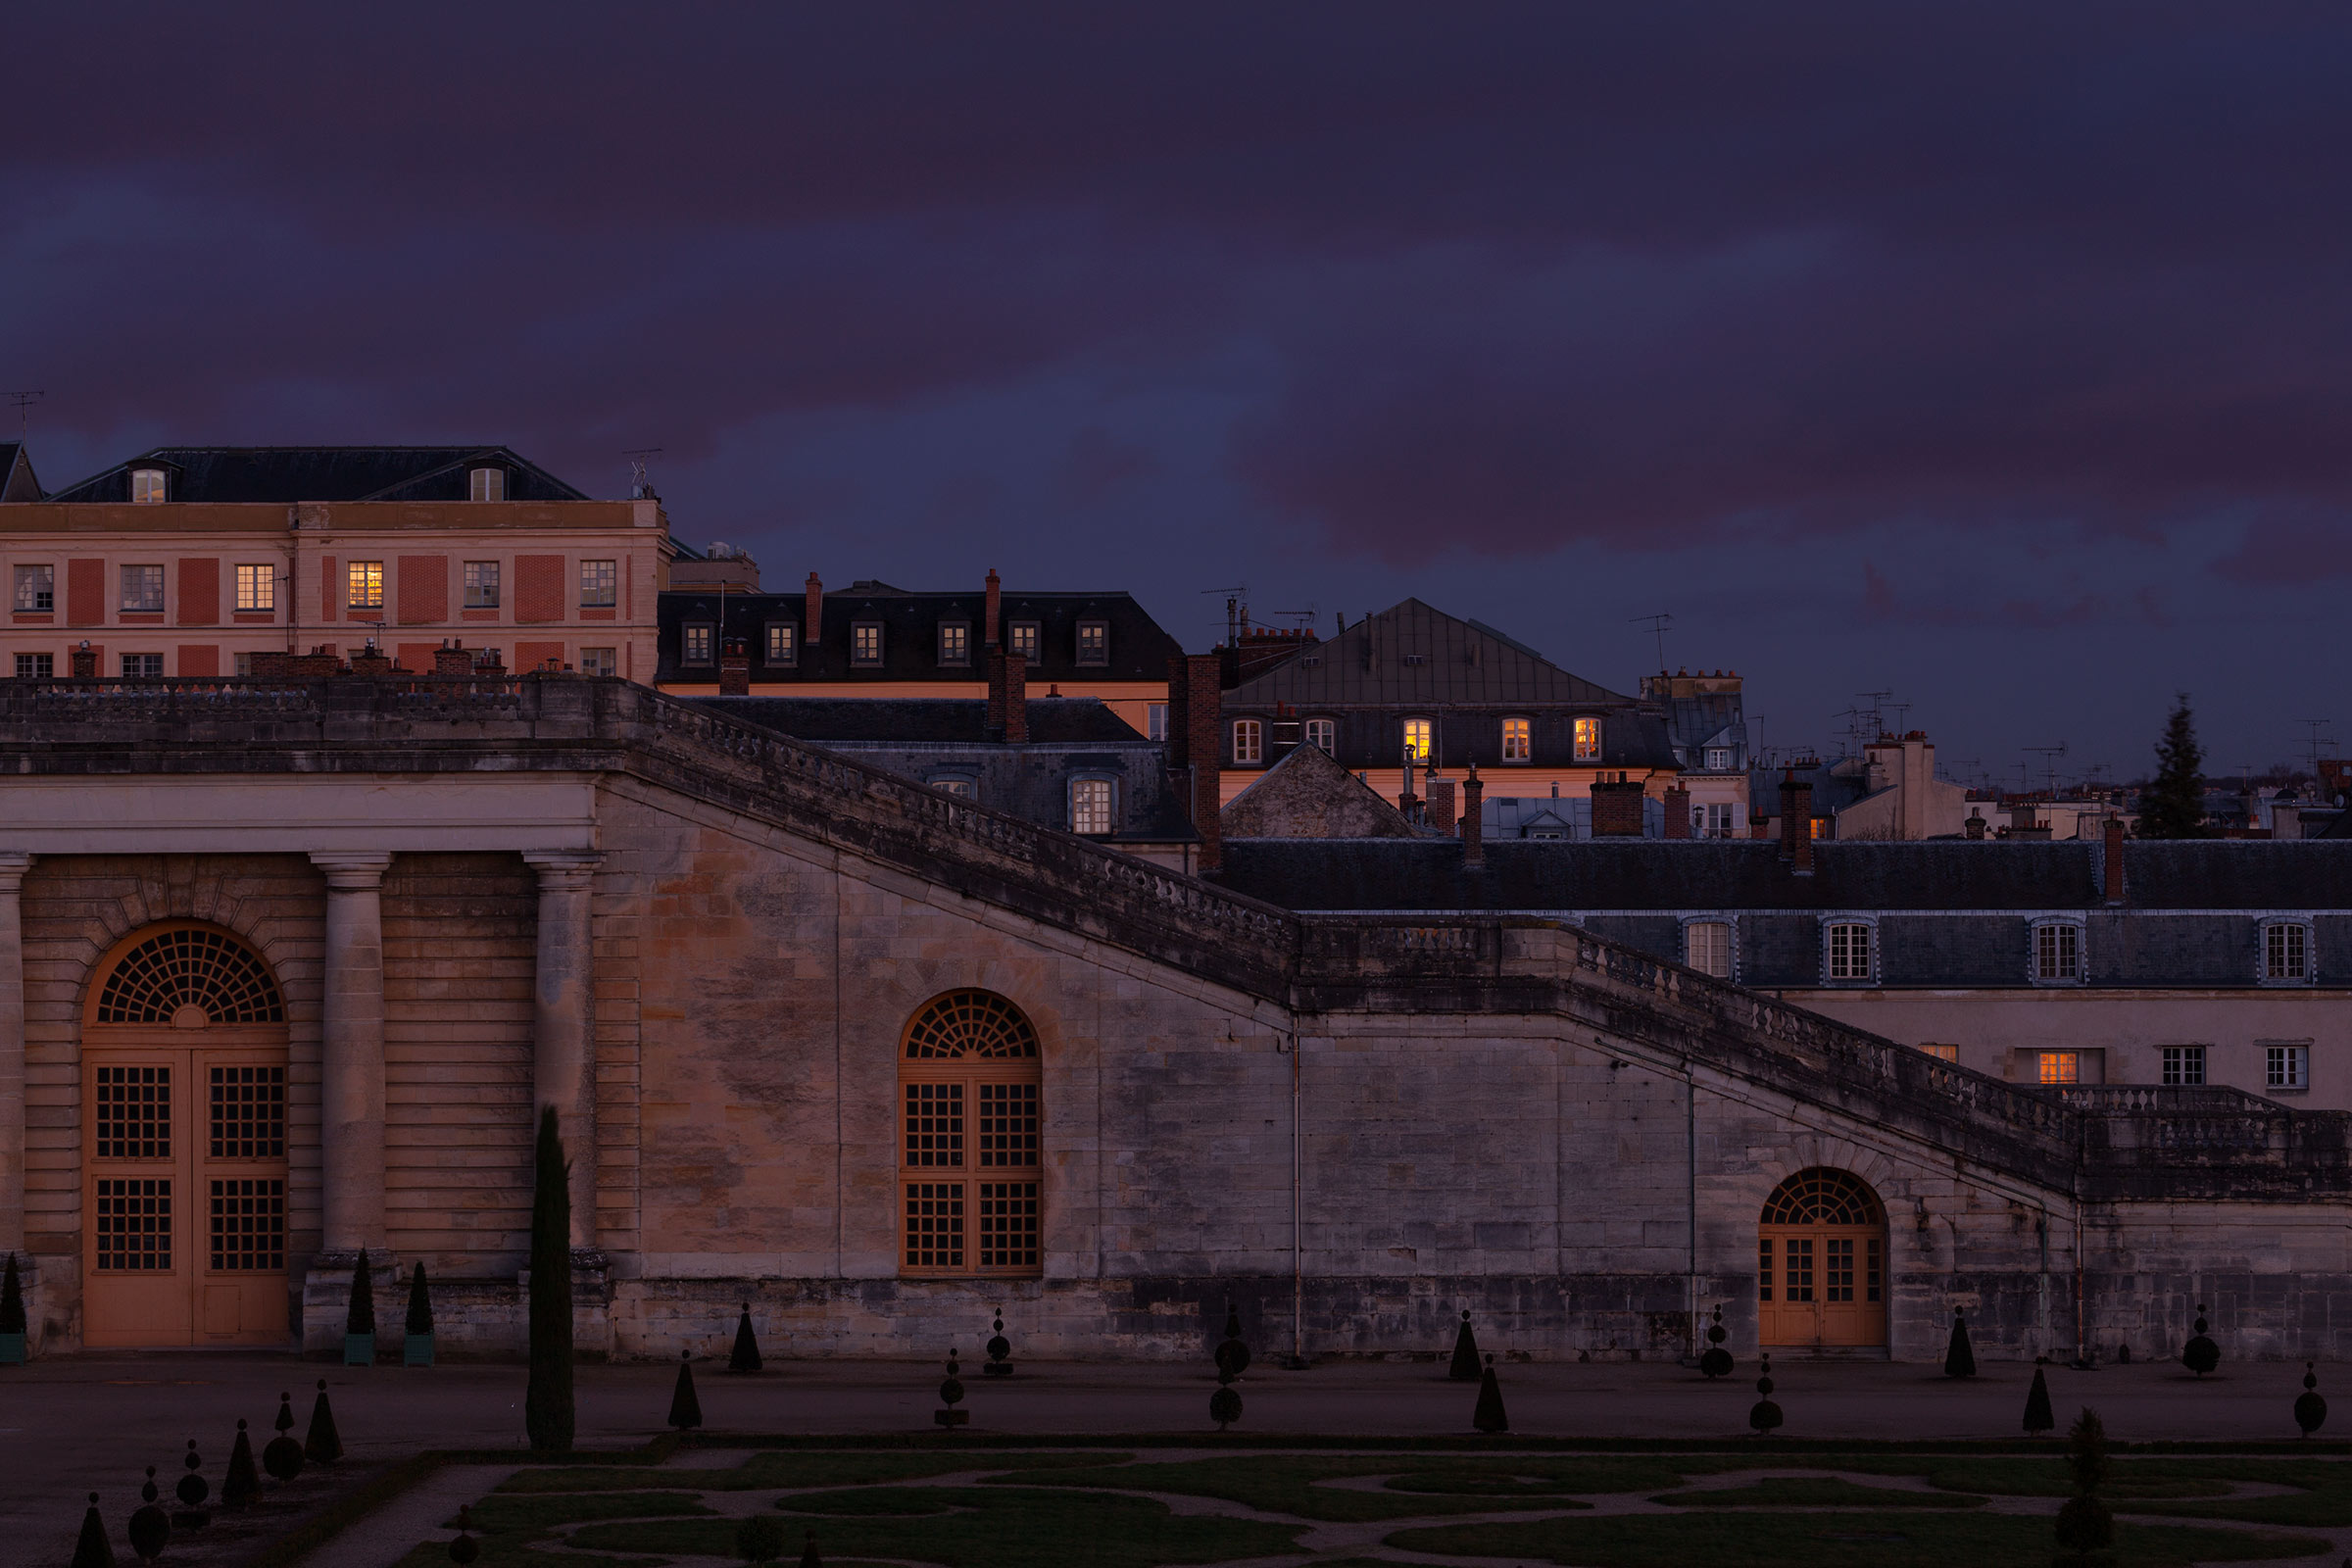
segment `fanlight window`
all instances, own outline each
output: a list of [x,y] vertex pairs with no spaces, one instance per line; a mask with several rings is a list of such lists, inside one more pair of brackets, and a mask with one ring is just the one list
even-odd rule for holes
[[193,1021],[181,1009],[200,1008],[204,1021],[214,1025],[280,1024],[286,1021],[282,997],[271,975],[256,955],[227,934],[201,926],[168,929],[136,945],[118,961],[103,983],[95,1020],[102,1024],[171,1024],[176,1020]]
[[1807,1167],[1785,1180],[1775,1189],[1765,1205],[1761,1222],[1766,1225],[1875,1225],[1884,1223],[1884,1211],[1877,1198],[1865,1184],[1847,1172],[1826,1167]]
[[960,990],[940,997],[921,1009],[907,1027],[901,1066],[902,1121],[899,1161],[902,1190],[902,1270],[912,1276],[1034,1276],[1041,1272],[1041,1060],[1035,1028],[1008,1001],[985,991]]
[[1028,1020],[1004,999],[982,990],[952,991],[926,1006],[907,1028],[906,1055],[911,1059],[1037,1057],[1038,1038]]

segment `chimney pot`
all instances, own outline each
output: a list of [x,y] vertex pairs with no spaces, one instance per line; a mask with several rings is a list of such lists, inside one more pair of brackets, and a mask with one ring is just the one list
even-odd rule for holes
[[1781,790],[1782,844],[1780,858],[1790,865],[1795,875],[1811,875],[1813,853],[1810,782],[1797,780],[1793,767],[1785,777]]
[[727,639],[722,642],[719,664],[719,696],[749,696],[749,662],[748,645],[741,639]]
[[1678,783],[1663,791],[1664,822],[1664,837],[1668,839],[1687,839],[1692,836],[1690,798],[1689,790]]
[[996,644],[1000,639],[1001,610],[1001,579],[993,565],[988,571],[985,581],[984,646]]
[[803,645],[812,652],[820,644],[822,621],[822,586],[817,572],[811,571],[808,576],[806,588],[805,624],[802,635]]

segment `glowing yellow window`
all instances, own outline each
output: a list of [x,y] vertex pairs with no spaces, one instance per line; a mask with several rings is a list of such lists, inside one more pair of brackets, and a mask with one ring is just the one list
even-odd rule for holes
[[2038,1082],[2045,1085],[2074,1085],[2081,1083],[2081,1053],[2073,1051],[2054,1051],[2039,1053]]
[[1598,761],[1602,756],[1601,733],[1601,720],[1596,717],[1581,717],[1574,720],[1573,737],[1573,759],[1578,761]]
[[1924,1054],[1944,1061],[1957,1063],[1957,1044],[1922,1043],[1916,1048]]
[[1501,759],[1504,763],[1526,764],[1532,761],[1532,723],[1527,718],[1506,718],[1502,720],[1501,739]]
[[380,561],[354,561],[349,564],[347,604],[350,609],[382,609],[384,602],[384,564]]
[[1432,722],[1424,718],[1414,718],[1403,721],[1403,760],[1408,762],[1426,762],[1432,758],[1433,730]]

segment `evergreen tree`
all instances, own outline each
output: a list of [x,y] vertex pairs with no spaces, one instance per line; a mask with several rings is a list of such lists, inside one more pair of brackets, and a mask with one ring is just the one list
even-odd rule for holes
[[1461,1310],[1461,1319],[1452,1352],[1448,1374],[1450,1379],[1458,1381],[1477,1381],[1481,1376],[1481,1365],[1476,1342],[1471,1323],[1469,1309]]
[[372,1335],[375,1331],[371,1278],[367,1251],[363,1248],[356,1257],[348,1306],[346,1335]]
[[419,1259],[415,1265],[406,1314],[405,1333],[412,1336],[431,1336],[434,1332],[434,1324],[423,1264]]
[[2075,1562],[2093,1562],[2113,1541],[2114,1518],[2096,1494],[2108,1475],[2109,1464],[2103,1424],[2095,1412],[2085,1407],[2071,1432],[2067,1463],[2073,1479],[2074,1494],[2062,1505],[2055,1528],[2059,1544],[2073,1553]]
[[682,1351],[679,1372],[673,1388],[673,1397],[668,1417],[668,1424],[681,1432],[698,1428],[703,1424],[703,1417],[690,1368],[691,1351]]
[[1956,1307],[1953,1312],[1952,1328],[1943,1370],[1947,1378],[1970,1378],[1975,1376],[1977,1369],[1972,1347],[1961,1310]]
[[328,1396],[326,1380],[318,1380],[316,1399],[304,1446],[305,1456],[313,1463],[331,1464],[338,1462],[344,1453]]
[[2037,1361],[2023,1418],[2023,1429],[2030,1436],[2039,1437],[2054,1428],[2054,1416],[2043,1369]]
[[2197,1309],[2198,1315],[2193,1324],[2193,1337],[2184,1345],[2181,1356],[2182,1362],[2198,1379],[2217,1369],[2221,1357],[2218,1346],[2209,1336],[2209,1323],[2204,1315],[2205,1307],[2200,1303]]
[[761,1371],[763,1362],[759,1350],[747,1301],[744,1304],[730,1357],[728,1370],[733,1373],[756,1373]]
[[236,1435],[220,1493],[221,1504],[231,1507],[247,1507],[261,1498],[262,1488],[245,1419],[237,1422]]
[[296,1420],[291,1410],[289,1394],[281,1392],[280,1407],[273,1424],[277,1435],[263,1448],[262,1459],[263,1468],[276,1481],[285,1482],[296,1479],[302,1470],[305,1459],[302,1444],[290,1435]]
[[98,1494],[91,1493],[74,1554],[71,1560],[71,1568],[117,1568],[109,1538],[97,1509]]
[[1492,1354],[1487,1354],[1481,1376],[1480,1392],[1474,1408],[1473,1427],[1483,1434],[1500,1434],[1508,1431],[1508,1421]]
[[532,1449],[562,1452],[572,1448],[574,1437],[573,1344],[569,1232],[568,1162],[564,1157],[556,1108],[544,1106],[538,1135],[530,1252],[528,1377],[525,1401],[526,1434]]
[[2156,747],[2158,766],[2154,780],[2142,791],[2137,830],[2139,838],[2180,839],[2204,837],[2202,752],[2195,735],[2187,695],[2180,693],[2169,718],[2163,738]]
[[2302,1437],[2307,1439],[2324,1424],[2327,1416],[2327,1401],[2317,1391],[2316,1366],[2307,1361],[2307,1370],[2303,1382],[2304,1393],[2294,1401],[2293,1413]]

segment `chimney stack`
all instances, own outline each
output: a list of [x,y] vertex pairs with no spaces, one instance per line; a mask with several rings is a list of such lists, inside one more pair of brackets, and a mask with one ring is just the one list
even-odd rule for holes
[[985,578],[984,647],[1000,642],[1001,609],[1001,579],[993,565]]
[[1965,838],[1970,841],[1981,841],[1984,839],[1987,827],[1986,821],[1979,811],[1973,811],[1963,824]]
[[2102,860],[2105,904],[2116,906],[2125,903],[2125,823],[2120,816],[2106,818],[2103,824],[2103,850]]
[[1221,660],[1213,654],[1182,657],[1186,738],[1185,754],[1189,763],[1190,815],[1201,839],[1198,867],[1203,874],[1221,869]]
[[719,662],[718,694],[722,696],[749,696],[749,675],[750,661],[746,642],[738,637],[722,641]]
[[1664,820],[1664,837],[1668,839],[1687,839],[1693,836],[1690,791],[1677,782],[1663,793]]
[[1592,811],[1591,824],[1592,837],[1642,837],[1643,785],[1620,774],[1613,779],[1596,777],[1590,788]]
[[461,640],[453,645],[447,642],[434,652],[432,674],[437,677],[450,678],[469,677],[474,672],[474,658],[472,653],[465,648]]
[[1004,740],[1008,744],[1025,745],[1029,738],[1026,719],[1026,657],[1018,651],[1007,651],[1001,657]]
[[985,650],[987,684],[985,719],[985,738],[992,743],[1003,742],[1006,720],[1006,688],[1004,656],[1003,650],[991,643]]
[[85,639],[71,652],[71,665],[72,677],[75,679],[94,679],[97,675],[98,654]]
[[818,574],[812,570],[807,579],[805,620],[802,636],[805,661],[811,657],[820,642],[822,618],[822,587]]
[[1483,801],[1484,785],[1477,775],[1473,763],[1462,785],[1463,808],[1460,830],[1464,848],[1463,864],[1468,869],[1483,869]]
[[1796,779],[1795,768],[1788,770],[1781,787],[1781,858],[1791,865],[1794,875],[1810,875],[1812,870],[1812,817],[1810,806],[1810,783]]
[[1455,804],[1455,783],[1449,779],[1431,778],[1427,783],[1426,825],[1450,835],[1456,831]]

